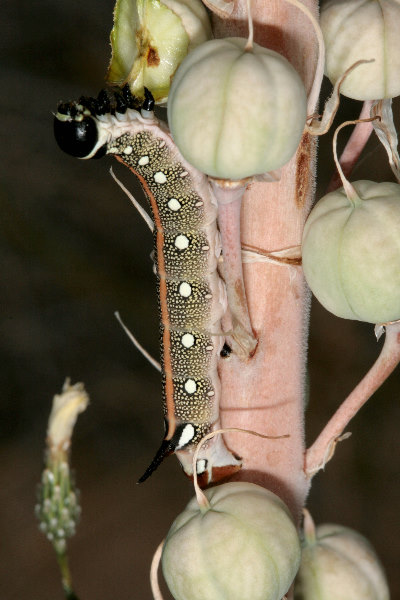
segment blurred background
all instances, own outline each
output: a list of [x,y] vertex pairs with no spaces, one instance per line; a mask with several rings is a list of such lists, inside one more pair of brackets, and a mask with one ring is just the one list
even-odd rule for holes
[[[168,460],[144,486],[134,484],[147,466],[163,435],[159,376],[130,343],[112,314],[117,310],[151,354],[158,356],[158,319],[150,255],[152,240],[148,230],[108,173],[110,161],[79,161],[62,154],[52,138],[52,114],[58,101],[96,94],[101,89],[109,57],[108,37],[112,26],[113,0],[19,2],[2,3],[1,129],[0,245],[1,253],[0,388],[0,599],[5,600],[54,600],[63,599],[56,562],[51,546],[38,530],[33,513],[37,483],[40,478],[47,421],[53,395],[60,392],[65,377],[84,382],[92,400],[89,409],[78,419],[71,458],[81,493],[83,517],[76,536],[70,543],[70,560],[76,591],[81,600],[99,600],[108,598],[150,600],[148,573],[152,553],[192,494],[191,486],[181,473],[176,460]],[[400,422],[400,370],[396,371],[349,426],[354,436],[341,444],[326,471],[315,478],[308,505],[317,522],[335,521],[357,529],[371,540],[386,567],[393,598],[400,598],[400,521],[399,517],[400,493],[398,430]],[[376,358],[383,342],[376,342],[371,325],[337,319],[315,303],[312,310],[309,352],[310,397],[307,412],[307,440],[311,442],[342,399],[351,391]],[[375,138],[370,139],[353,179],[393,180],[384,152]],[[330,135],[320,140],[318,194],[322,195],[334,170]],[[358,117],[360,104],[344,101],[338,120]],[[132,190],[133,178],[115,163],[112,167]],[[340,141],[343,145],[347,132],[342,132]]]

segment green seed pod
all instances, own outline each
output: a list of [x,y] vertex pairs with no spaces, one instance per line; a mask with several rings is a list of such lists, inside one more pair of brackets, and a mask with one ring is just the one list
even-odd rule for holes
[[400,95],[400,49],[399,40],[400,18],[400,3],[396,0],[331,0],[323,4],[320,23],[326,46],[326,63],[325,72],[334,85],[350,66],[360,60],[374,60],[374,62],[358,66],[342,83],[340,90],[343,95],[359,100],[368,100],[390,98]]
[[208,509],[200,508],[195,497],[172,524],[163,549],[162,566],[165,579],[175,600],[280,600],[290,587],[298,569],[300,560],[300,544],[298,535],[287,507],[276,495],[257,485],[243,482],[231,482],[207,490],[205,494],[210,504]]
[[235,180],[278,169],[292,158],[298,145],[304,128],[306,116],[306,96],[303,84],[296,71],[284,57],[273,51],[254,44],[251,50],[246,49],[246,40],[241,38],[228,38],[209,41],[195,49],[182,63],[175,76],[168,99],[168,121],[176,144],[185,158],[201,171],[214,177]]
[[389,600],[389,590],[382,567],[376,554],[367,540],[352,529],[332,524],[324,524],[316,528],[315,537],[305,540],[302,552],[301,564],[295,583],[295,600]]
[[340,317],[374,323],[383,323],[400,319],[400,185],[393,183],[376,183],[369,181],[360,181],[351,183],[358,196],[350,201],[343,187],[328,194],[321,199],[310,213],[303,232],[302,255],[304,273],[308,284],[315,296],[327,310]]
[[140,98],[144,98],[144,87],[148,88],[157,102],[163,102],[167,99],[171,81],[177,68],[188,52],[211,37],[211,29],[207,13],[200,0],[117,0],[114,12],[114,25],[111,35],[112,57],[107,78],[108,82],[119,85],[129,83],[132,94]]

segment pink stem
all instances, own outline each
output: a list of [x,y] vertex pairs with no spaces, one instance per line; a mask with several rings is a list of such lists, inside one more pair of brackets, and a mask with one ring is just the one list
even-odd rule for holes
[[[243,458],[243,468],[234,478],[259,484],[274,492],[286,502],[296,521],[300,522],[301,514],[310,484],[304,473],[304,397],[306,346],[308,329],[309,295],[300,268],[264,262],[244,264],[244,280],[251,321],[260,343],[251,361],[242,361],[233,353],[228,359],[220,361],[219,369],[222,386],[220,407],[222,427],[234,427],[251,430],[268,435],[291,435],[281,440],[271,440],[231,433],[224,435],[230,448]],[[294,158],[283,167],[279,181],[249,185],[244,196],[241,218],[241,237],[246,244],[268,253],[300,244],[304,223],[312,201],[315,164],[315,140],[305,133]],[[301,75],[307,90],[311,89],[316,65],[316,38],[306,17],[288,3],[281,0],[252,0],[255,42],[287,56]],[[213,20],[215,37],[247,35],[247,12],[245,3],[237,1],[231,19]],[[304,4],[317,14],[317,0],[304,0]],[[252,90],[247,90],[250,103]]]
[[305,471],[308,477],[312,477],[317,472],[322,469],[332,456],[336,445],[349,422],[372,395],[382,384],[392,372],[400,361],[400,322],[396,322],[386,326],[386,339],[380,355],[370,370],[342,404],[327,424],[311,447],[305,453]]
[[[219,202],[218,213],[218,223],[221,236],[223,251],[223,257],[222,274],[226,285],[229,309],[230,309],[233,331],[233,349],[243,360],[252,356],[257,345],[257,340],[253,334],[247,303],[246,294],[243,279],[243,274],[241,254],[240,221],[242,198],[245,188],[243,187],[239,196],[234,190],[235,199],[225,202]],[[229,194],[229,190],[223,190],[224,195]]]
[[[346,179],[350,176],[373,130],[373,122],[363,122],[356,125],[340,157],[339,161]],[[327,193],[335,190],[342,186],[342,182],[339,173],[336,171],[331,180],[327,189]],[[370,117],[370,112],[373,101],[365,101],[360,114],[359,119],[365,119]]]

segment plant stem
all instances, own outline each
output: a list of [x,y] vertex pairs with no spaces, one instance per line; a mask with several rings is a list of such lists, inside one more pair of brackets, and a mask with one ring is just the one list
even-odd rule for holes
[[378,358],[370,370],[342,404],[327,424],[311,447],[307,450],[305,458],[305,469],[307,476],[311,477],[324,467],[326,463],[333,455],[337,441],[339,441],[344,430],[350,421],[365,403],[387,378],[400,362],[400,321],[387,326],[385,342]]
[[56,555],[61,574],[61,580],[66,600],[78,600],[78,598],[75,594],[72,588],[72,583],[70,571],[66,551],[56,551]]
[[[287,503],[298,523],[309,487],[304,471],[304,386],[309,303],[309,294],[299,267],[262,262],[243,265],[244,278],[252,326],[260,342],[255,354],[247,363],[233,355],[221,365],[222,394],[221,407],[222,426],[249,429],[268,435],[290,434],[289,439],[267,440],[232,433],[225,436],[229,446],[243,458],[243,469],[233,478],[255,482],[277,493]],[[281,181],[274,183],[256,183],[249,186],[244,197],[241,222],[241,243],[267,251],[272,251],[299,245],[305,219],[310,207],[313,190],[314,162],[314,140],[306,133],[302,139],[295,157],[282,170]],[[286,56],[303,77],[307,91],[311,90],[317,56],[315,35],[308,19],[295,7],[281,0],[255,0],[252,6],[255,41]],[[224,21],[215,20],[216,37],[244,34],[247,25],[245,4],[238,3],[231,19]],[[317,0],[307,0],[306,5],[316,14]]]

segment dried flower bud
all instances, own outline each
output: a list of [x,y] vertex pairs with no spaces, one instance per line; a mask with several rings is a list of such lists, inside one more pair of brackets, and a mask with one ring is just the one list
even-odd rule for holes
[[51,451],[54,452],[67,450],[69,446],[73,430],[78,414],[84,411],[88,404],[89,398],[81,382],[71,386],[68,378],[64,384],[61,395],[54,395],[53,404],[49,419],[47,432],[48,440],[48,445]]
[[321,28],[323,32],[326,48],[326,65],[325,72],[334,85],[349,67],[358,61],[374,59],[374,62],[358,66],[342,83],[340,91],[346,96],[359,100],[391,98],[400,95],[400,54],[399,49],[400,3],[392,0],[331,0],[324,4],[321,11]]
[[205,494],[210,504],[208,509],[200,508],[195,497],[172,524],[165,543],[162,556],[162,566],[165,579],[175,600],[242,600],[246,598],[253,600],[280,600],[290,587],[297,571],[300,559],[300,545],[298,535],[287,507],[276,495],[257,485],[243,482],[232,482],[207,490]]
[[400,319],[400,185],[393,183],[376,183],[369,181],[359,181],[351,184],[356,192],[356,197],[349,200],[343,187],[326,195],[318,202],[311,212],[304,228],[302,248],[303,269],[307,282],[315,296],[327,310],[340,317],[375,323],[383,323]]
[[211,37],[211,29],[207,13],[200,0],[117,0],[114,12],[114,26],[111,34],[112,56],[107,79],[111,83],[120,85],[128,83],[133,94],[139,98],[144,98],[144,87],[148,88],[157,102],[162,102],[167,99],[171,81],[178,66],[188,52]]
[[306,538],[303,546],[301,564],[295,583],[295,600],[389,600],[389,591],[384,572],[379,560],[369,542],[362,536],[353,530],[339,525],[326,524],[316,527],[315,538]]
[[284,57],[273,51],[253,43],[252,49],[246,48],[247,42],[242,38],[226,38],[206,42],[189,54],[178,69],[171,87],[168,104],[168,120],[174,140],[184,157],[199,170],[213,177],[236,180],[274,170],[283,166],[294,155],[304,128],[306,116],[306,96],[303,84],[296,71]]

